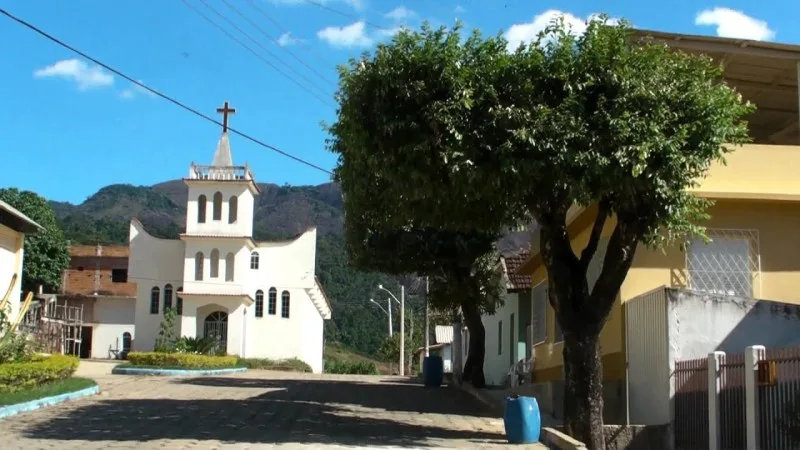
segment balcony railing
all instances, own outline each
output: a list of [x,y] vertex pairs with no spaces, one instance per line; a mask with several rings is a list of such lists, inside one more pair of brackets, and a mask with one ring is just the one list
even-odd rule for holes
[[189,179],[228,181],[253,180],[253,175],[248,166],[225,166],[227,167],[197,165],[192,164],[190,168]]

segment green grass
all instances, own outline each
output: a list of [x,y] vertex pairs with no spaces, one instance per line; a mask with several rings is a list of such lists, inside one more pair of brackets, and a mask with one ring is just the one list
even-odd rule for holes
[[5,406],[17,404],[53,396],[77,391],[97,385],[94,380],[74,377],[68,379],[60,380],[46,384],[9,393],[0,394],[0,406]]
[[278,360],[274,360],[265,358],[240,358],[238,363],[252,369],[257,369],[283,371],[298,372],[311,372],[312,370],[308,364],[301,360],[294,358]]
[[380,374],[389,374],[390,372],[389,364],[387,362],[381,361],[359,353],[345,347],[338,343],[326,343],[324,351],[324,359],[327,361],[341,361],[349,363],[374,363]]

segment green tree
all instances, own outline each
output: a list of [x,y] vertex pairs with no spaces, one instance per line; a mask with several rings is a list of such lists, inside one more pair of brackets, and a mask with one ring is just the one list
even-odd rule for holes
[[160,329],[155,341],[154,348],[154,352],[164,352],[168,353],[176,350],[176,344],[178,340],[176,330],[177,312],[175,308],[167,307],[164,311],[164,315],[160,325]]
[[[667,46],[636,40],[626,22],[612,26],[602,17],[589,22],[582,36],[571,34],[563,22],[555,22],[533,43],[508,54],[497,37],[484,40],[475,34],[463,44],[452,41],[457,32],[400,33],[388,46],[379,48],[375,56],[356,61],[342,75],[340,122],[333,129],[333,149],[341,155],[337,174],[344,182],[346,218],[366,223],[367,231],[354,231],[363,238],[394,226],[400,233],[416,229],[492,231],[498,218],[510,225],[518,219],[535,219],[540,227],[540,246],[548,277],[550,301],[564,334],[565,397],[564,408],[566,430],[594,450],[605,448],[602,430],[602,371],[598,338],[640,244],[658,247],[702,232],[708,202],[688,193],[714,162],[748,139],[744,118],[753,108],[721,80],[722,69],[708,58],[671,51]],[[597,214],[586,248],[572,249],[566,213],[573,206],[588,207]],[[585,274],[606,228],[611,231],[599,278],[591,287]],[[372,210],[356,206],[366,204],[363,191],[373,194]],[[348,237],[352,253],[362,253],[359,240]]]
[[[481,171],[459,170],[459,165],[467,164],[465,145],[471,145],[465,122],[479,122],[490,119],[491,95],[479,96],[475,92],[488,89],[486,73],[493,71],[496,56],[505,57],[505,41],[499,39],[483,40],[476,34],[462,45],[459,31],[435,30],[425,25],[420,33],[402,32],[390,44],[379,46],[376,52],[341,69],[338,98],[340,110],[337,120],[330,128],[329,149],[340,156],[335,175],[344,193],[345,232],[351,264],[364,270],[378,270],[394,274],[414,273],[431,277],[433,291],[459,292],[457,296],[432,295],[432,300],[445,310],[458,305],[473,336],[463,377],[478,387],[483,387],[484,331],[480,313],[494,310],[493,301],[475,275],[479,260],[492,252],[494,243],[501,235],[516,210],[503,202],[505,198],[504,186],[491,177],[480,180]],[[466,195],[474,192],[474,184],[485,188],[481,195]],[[452,285],[448,288],[435,286],[442,284]]]
[[[34,192],[28,191],[21,191],[15,188],[0,189],[0,199],[12,206],[42,226],[42,230],[25,236],[22,282],[23,291],[35,291],[40,284],[50,291],[54,291],[59,288],[63,271],[69,266],[70,258],[67,241],[57,223],[52,209],[46,200]],[[8,281],[0,280],[0,283]]]

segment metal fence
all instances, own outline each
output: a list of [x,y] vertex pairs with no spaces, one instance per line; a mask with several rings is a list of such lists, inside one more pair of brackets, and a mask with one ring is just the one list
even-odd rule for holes
[[759,440],[760,448],[774,450],[786,450],[800,448],[800,346],[782,349],[766,349],[763,360],[758,362],[758,371],[757,375]]
[[685,450],[703,448],[708,448],[708,360],[704,358],[690,360],[676,361],[674,373],[675,381],[674,412],[675,420],[674,424],[675,446],[676,450]]
[[720,383],[719,404],[720,438],[721,449],[746,449],[745,405],[746,397],[745,391],[744,354],[735,354],[722,357],[719,374]]

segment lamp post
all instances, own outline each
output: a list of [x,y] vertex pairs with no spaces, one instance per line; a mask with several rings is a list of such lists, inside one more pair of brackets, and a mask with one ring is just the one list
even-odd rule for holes
[[373,299],[371,298],[368,300],[373,303],[379,307],[384,313],[388,315],[388,329],[390,338],[393,334],[392,313],[391,303],[391,299],[387,298],[387,305],[388,309],[385,308]]
[[400,331],[401,335],[400,342],[400,366],[399,371],[401,376],[405,375],[405,335],[405,326],[404,322],[405,314],[405,292],[404,287],[401,283],[400,288],[401,292],[400,296],[400,300],[390,291],[381,284],[377,287],[386,292],[396,301],[400,304]]
[[425,305],[425,332],[424,330],[425,338],[424,349],[425,357],[429,357],[430,337],[429,329],[430,325],[429,314],[429,279],[430,278],[426,277]]

